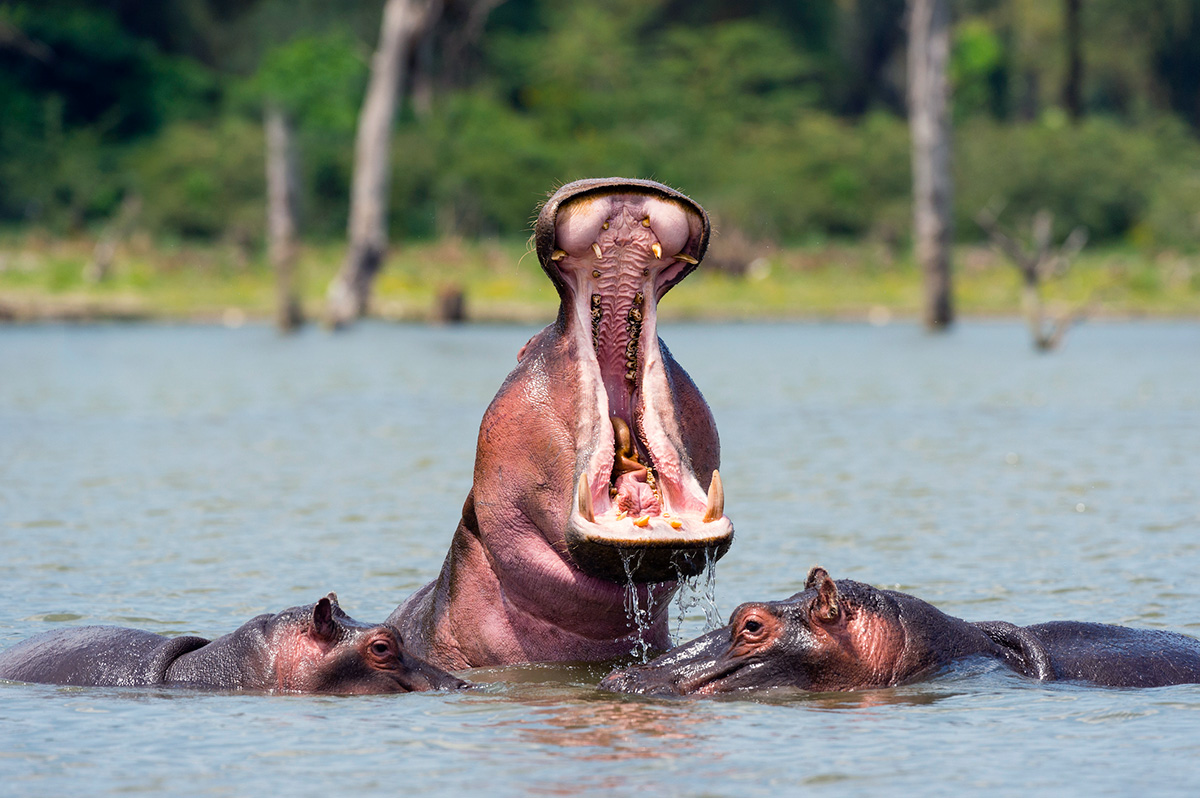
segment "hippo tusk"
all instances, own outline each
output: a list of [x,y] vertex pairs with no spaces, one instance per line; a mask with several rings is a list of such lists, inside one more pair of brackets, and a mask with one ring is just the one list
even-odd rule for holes
[[568,254],[563,250],[557,249],[553,251],[550,257],[551,260],[556,262],[561,260],[565,258]]
[[720,519],[724,514],[724,496],[722,483],[718,471],[714,469],[708,492],[706,509],[703,518],[703,523],[708,523]]
[[601,248],[599,244],[594,242],[592,245],[592,249],[597,259],[599,259],[603,257]]
[[658,242],[654,242],[651,247],[651,249],[656,259],[661,260],[663,251],[661,244]]
[[578,509],[581,516],[590,523],[595,523],[590,485],[589,485],[586,473],[581,473],[578,484]]
[[682,261],[691,265],[696,265],[700,262],[695,258],[682,252],[674,256],[674,260]]

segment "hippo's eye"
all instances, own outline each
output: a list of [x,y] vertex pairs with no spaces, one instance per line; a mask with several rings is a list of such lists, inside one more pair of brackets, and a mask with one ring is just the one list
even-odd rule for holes
[[370,644],[370,648],[373,653],[381,657],[389,655],[391,651],[391,646],[389,642],[383,639],[379,639]]
[[762,615],[760,611],[752,610],[744,615],[738,628],[738,638],[743,641],[753,643],[763,640],[770,636],[769,620]]

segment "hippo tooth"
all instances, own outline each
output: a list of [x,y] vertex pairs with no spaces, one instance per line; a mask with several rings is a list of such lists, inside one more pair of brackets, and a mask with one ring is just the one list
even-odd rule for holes
[[694,266],[700,262],[695,258],[682,252],[674,256],[674,259],[685,262]]
[[654,255],[656,259],[662,259],[662,254],[663,252],[661,244],[658,242],[653,243],[651,248]]
[[634,525],[640,528],[644,528],[648,526],[650,518],[648,514],[633,521]]
[[702,522],[707,523],[717,520],[724,515],[724,496],[722,483],[718,471],[714,469],[708,493],[706,510]]
[[595,523],[591,492],[586,473],[581,473],[578,484],[578,508],[581,516],[590,523]]
[[567,256],[567,253],[563,250],[557,249],[553,251],[551,256],[551,260],[556,262],[561,260]]
[[646,216],[641,222],[642,226],[648,228],[650,227],[650,220],[649,216]]
[[599,244],[595,242],[592,245],[592,249],[595,254],[596,258],[602,258],[602,252]]

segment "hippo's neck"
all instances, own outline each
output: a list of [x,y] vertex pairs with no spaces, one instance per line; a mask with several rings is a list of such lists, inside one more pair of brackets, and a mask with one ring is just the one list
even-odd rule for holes
[[169,660],[164,671],[165,683],[224,689],[269,690],[274,687],[268,643],[265,633],[266,622],[274,616],[265,614],[252,619],[235,631],[211,641],[201,647],[185,648],[182,654]]
[[[521,574],[519,578],[497,570],[478,536],[460,525],[438,579],[411,596],[386,621],[399,630],[409,652],[443,669],[452,670],[527,662],[604,660],[628,655],[635,646],[639,632],[624,610],[625,587],[596,580],[546,558],[538,574]],[[675,585],[655,586],[655,606],[641,638],[654,650],[669,647],[668,610]],[[641,607],[646,605],[648,586],[638,586]]]
[[973,624],[942,612],[932,605],[901,593],[883,591],[891,596],[898,604],[900,622],[905,634],[904,650],[895,668],[893,683],[898,684],[910,681],[956,660],[978,654],[1004,659],[1002,650],[985,632]]

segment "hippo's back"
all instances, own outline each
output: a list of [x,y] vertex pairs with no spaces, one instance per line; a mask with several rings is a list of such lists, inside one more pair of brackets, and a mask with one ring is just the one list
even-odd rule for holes
[[167,665],[181,654],[204,645],[208,641],[192,637],[168,638],[145,631],[109,626],[88,626],[46,632],[0,652],[0,678],[17,681],[78,686],[143,686],[163,683]]
[[1025,627],[1046,645],[1057,679],[1086,681],[1098,685],[1121,687],[1151,687],[1175,684],[1200,683],[1200,640],[1170,631],[1139,629],[1105,624],[1059,621]]

